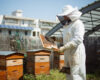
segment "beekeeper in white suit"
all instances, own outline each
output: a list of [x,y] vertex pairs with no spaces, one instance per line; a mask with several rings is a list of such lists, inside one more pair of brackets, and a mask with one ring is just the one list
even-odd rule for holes
[[83,22],[79,19],[82,13],[76,8],[71,7],[73,6],[68,5],[63,8],[63,13],[61,14],[56,15],[59,16],[63,16],[65,21],[66,20],[69,22],[67,23],[63,26],[63,41],[64,45],[61,47],[60,48],[60,52],[64,52],[65,65],[66,67],[70,67],[70,73],[72,74],[67,74],[67,80],[86,80],[86,76],[85,61],[86,57],[85,54],[85,50],[83,42],[84,36],[84,31],[85,33],[84,26]]

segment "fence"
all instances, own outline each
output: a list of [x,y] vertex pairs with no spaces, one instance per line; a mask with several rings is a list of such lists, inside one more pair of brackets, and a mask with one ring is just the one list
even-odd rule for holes
[[100,53],[98,52],[100,49],[100,37],[87,37],[86,39],[85,37],[84,44],[85,42],[86,54],[86,62],[87,68],[87,72],[94,72],[97,68],[97,70],[100,69]]
[[11,50],[15,51],[22,50],[20,51],[30,50],[38,48],[42,48],[42,46],[41,42],[39,38],[37,38],[26,36],[21,37],[19,36],[9,36],[7,35],[3,36],[5,35],[0,35],[0,51],[7,51]]

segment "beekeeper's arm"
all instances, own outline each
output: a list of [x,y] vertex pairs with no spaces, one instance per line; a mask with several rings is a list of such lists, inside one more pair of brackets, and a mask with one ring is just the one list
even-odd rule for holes
[[[84,25],[81,23],[78,24],[74,26],[76,27],[73,27],[72,32],[72,33],[74,36],[72,40],[67,43],[62,47],[60,48],[60,52],[63,52],[64,50],[76,47],[83,42],[84,30]],[[66,38],[67,38],[67,37],[66,36]]]

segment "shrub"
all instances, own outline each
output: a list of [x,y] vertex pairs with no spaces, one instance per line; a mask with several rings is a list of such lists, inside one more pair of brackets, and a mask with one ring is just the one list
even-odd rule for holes
[[[66,75],[62,73],[59,73],[59,70],[54,69],[56,70],[51,70],[50,73],[50,75],[42,74],[34,76],[35,75],[29,74],[25,74],[24,76],[24,80],[66,80]],[[100,73],[98,71],[94,74],[87,74],[87,80],[100,80]]]
[[36,80],[52,80],[52,76],[51,78],[50,75],[40,74],[42,75],[37,75],[36,78]]
[[23,78],[25,79],[23,80],[36,80],[34,76],[35,75],[29,74],[25,74]]
[[66,80],[66,75],[62,73],[58,73],[60,72],[57,70],[51,70],[50,73],[52,75],[50,75],[52,78],[52,80]]

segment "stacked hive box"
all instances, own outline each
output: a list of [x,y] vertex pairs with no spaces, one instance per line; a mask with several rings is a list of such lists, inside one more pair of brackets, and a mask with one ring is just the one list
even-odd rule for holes
[[27,64],[26,68],[28,73],[35,74],[49,74],[50,68],[50,51],[46,50],[30,50],[32,51],[27,51],[27,63],[25,64]]
[[18,53],[11,51],[0,51],[0,80],[22,80],[23,72],[23,61],[24,55],[20,53]]
[[36,74],[34,75],[39,74],[49,74],[50,69],[56,69],[54,68],[58,69],[62,67],[63,67],[64,63],[64,54],[63,53],[59,54],[58,52],[52,51],[54,52],[44,49],[39,49],[37,50],[33,50],[27,51],[27,60],[26,67],[27,73]]
[[59,66],[60,70],[64,65],[64,53],[60,53],[59,56],[60,54],[60,59]]
[[51,66],[50,64],[51,69],[59,69],[60,64],[58,63],[60,62],[59,53],[55,51],[53,51],[50,56],[51,60],[50,58],[50,62]]
[[64,65],[64,53],[59,53],[56,51],[55,51],[51,54],[50,58],[53,58],[49,60],[52,62],[50,62],[51,64],[51,69],[61,69]]

